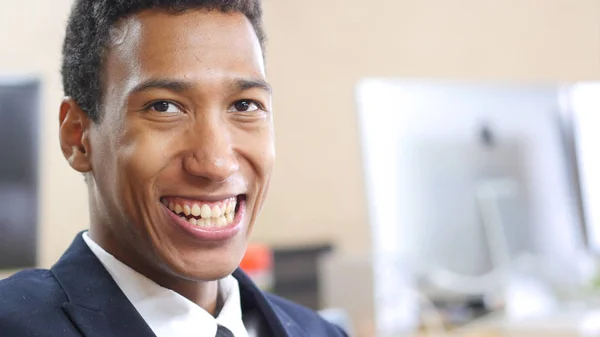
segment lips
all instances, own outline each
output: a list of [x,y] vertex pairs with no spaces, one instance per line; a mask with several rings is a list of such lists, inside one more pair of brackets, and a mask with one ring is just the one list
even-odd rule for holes
[[218,200],[205,201],[201,198],[193,199],[182,197],[162,197],[161,201],[163,208],[176,226],[181,229],[187,234],[197,239],[204,241],[221,241],[229,239],[236,235],[242,227],[246,206],[244,194],[238,196],[228,197]]

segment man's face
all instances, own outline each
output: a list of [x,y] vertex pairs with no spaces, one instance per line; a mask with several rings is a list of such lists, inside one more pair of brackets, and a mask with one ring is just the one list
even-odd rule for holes
[[274,146],[270,91],[266,82],[261,48],[251,24],[243,14],[193,10],[177,14],[156,10],[149,10],[121,21],[111,32],[110,48],[104,63],[102,121],[93,125],[89,134],[91,171],[89,181],[92,218],[91,234],[105,242],[106,248],[135,268],[149,268],[194,280],[213,280],[227,275],[236,268],[245,250],[248,236],[264,200],[274,160]]

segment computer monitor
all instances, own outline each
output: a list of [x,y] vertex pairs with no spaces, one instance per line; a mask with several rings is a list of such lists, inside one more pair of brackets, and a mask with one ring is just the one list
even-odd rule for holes
[[[527,251],[566,262],[582,248],[582,242],[579,209],[573,197],[575,187],[570,177],[568,156],[561,131],[562,87],[558,85],[519,85],[388,79],[371,79],[362,81],[356,90],[370,224],[375,255],[396,255],[414,270],[423,274],[439,268],[466,275],[480,275],[497,267],[498,259],[492,259],[500,244],[493,241],[502,235],[505,253],[509,258]],[[489,236],[490,223],[499,228]]]
[[28,77],[0,77],[0,269],[13,269],[36,266],[38,203],[38,148],[40,83],[37,79]]
[[583,82],[570,85],[564,88],[563,103],[565,107],[565,130],[567,142],[572,157],[574,181],[578,187],[578,197],[581,210],[582,222],[584,226],[583,230],[587,246],[592,253],[597,254],[600,250],[600,180],[597,175],[600,170],[600,154],[597,147],[600,142],[600,82]]

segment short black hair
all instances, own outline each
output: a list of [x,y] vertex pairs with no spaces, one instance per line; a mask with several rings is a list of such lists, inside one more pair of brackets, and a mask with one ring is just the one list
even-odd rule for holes
[[113,25],[122,19],[148,9],[158,8],[176,12],[181,12],[192,9],[218,10],[224,12],[240,12],[248,18],[254,29],[263,50],[266,38],[262,25],[262,10],[260,0],[76,0],[72,8],[67,27],[62,52],[63,57],[61,71],[65,95],[74,99],[80,107],[93,121],[98,122],[101,117],[100,113],[103,89],[102,84],[103,64],[109,41],[109,32]]

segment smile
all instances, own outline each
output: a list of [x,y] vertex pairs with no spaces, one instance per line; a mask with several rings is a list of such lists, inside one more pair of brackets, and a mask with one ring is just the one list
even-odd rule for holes
[[218,201],[207,202],[176,197],[165,197],[160,200],[170,211],[183,220],[194,226],[202,228],[223,228],[233,223],[238,209],[238,197],[231,197]]

